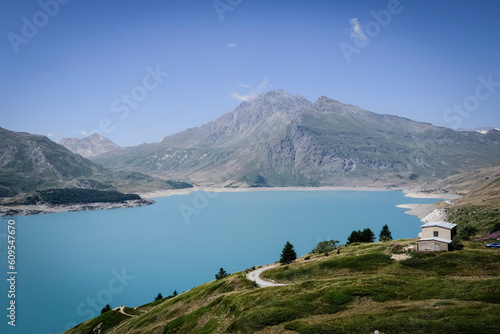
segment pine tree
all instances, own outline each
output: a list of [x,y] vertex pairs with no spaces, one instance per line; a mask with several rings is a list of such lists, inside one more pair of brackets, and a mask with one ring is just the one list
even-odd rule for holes
[[218,281],[219,280],[229,275],[228,274],[223,268],[220,268],[219,273],[216,274],[215,277]]
[[361,230],[356,231],[352,231],[351,235],[348,238],[347,243],[349,244],[355,242],[373,242],[375,239],[375,234],[369,228],[365,228],[362,232]]
[[362,237],[362,242],[374,242],[375,238],[375,234],[369,228],[365,228],[361,233]]
[[163,299],[163,297],[161,293],[158,293],[157,297],[153,300],[157,301]]
[[288,240],[285,244],[281,254],[280,261],[281,264],[288,264],[296,260],[297,256],[293,246]]
[[392,236],[391,232],[387,224],[385,224],[382,229],[379,235],[379,241],[388,241],[393,239]]
[[177,291],[175,290],[174,289],[173,295],[174,297],[178,295]]

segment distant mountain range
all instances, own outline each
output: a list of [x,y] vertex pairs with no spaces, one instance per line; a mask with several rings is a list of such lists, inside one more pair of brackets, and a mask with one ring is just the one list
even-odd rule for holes
[[86,158],[91,158],[101,154],[109,152],[116,149],[120,147],[115,143],[99,134],[95,133],[90,136],[86,137],[82,139],[72,138],[62,138],[59,142],[59,144],[65,147],[74,153],[79,154]]
[[477,127],[479,128],[471,129],[464,129],[462,128],[457,130],[460,131],[467,131],[478,132],[482,134],[485,134],[492,130],[495,130],[500,131],[500,129],[499,128],[489,127]]
[[19,132],[15,132],[0,128],[0,197],[10,197],[18,194],[53,188],[79,188],[103,190],[117,190],[123,192],[150,192],[156,190],[170,189],[188,186],[187,184],[159,179],[137,172],[114,171],[104,167],[68,150],[64,147],[43,136]]
[[185,183],[165,180],[178,180],[201,185],[213,185],[230,187],[305,186],[347,185],[354,186],[412,186],[435,183],[452,175],[475,169],[500,166],[500,131],[492,129],[485,132],[453,130],[396,116],[373,113],[323,96],[313,103],[301,96],[289,94],[281,90],[274,90],[242,103],[234,110],[207,124],[166,137],[159,142],[123,148],[98,134],[82,139],[64,138],[58,144],[43,136],[0,129],[0,197],[46,189],[66,187],[100,189],[114,189],[124,192],[145,192],[190,186]]
[[314,103],[298,95],[292,95],[280,90],[274,90],[242,103],[232,112],[225,114],[213,122],[163,138],[160,142],[124,148],[117,148],[94,157],[94,161],[108,167],[145,173],[157,177],[178,179],[205,185],[214,184],[232,187],[245,186],[311,186],[334,185],[405,186],[429,182],[475,168],[492,167],[500,164],[500,131],[492,130],[484,134],[476,132],[463,132],[419,122],[396,116],[375,113],[322,96]]

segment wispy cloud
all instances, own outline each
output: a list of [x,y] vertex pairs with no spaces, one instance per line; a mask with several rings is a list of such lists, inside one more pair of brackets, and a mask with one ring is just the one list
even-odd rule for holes
[[228,48],[235,48],[238,46],[234,43],[230,43],[226,45]]
[[252,99],[256,97],[256,94],[252,93],[245,95],[241,95],[236,92],[233,92],[231,95],[232,98],[238,100],[243,101],[247,101]]
[[366,34],[365,34],[363,30],[363,26],[360,23],[357,18],[351,18],[350,21],[351,28],[350,29],[350,38],[358,41],[359,44],[364,45],[366,44],[368,38]]
[[[269,82],[269,80],[265,77],[264,77],[261,82],[256,88],[251,90],[248,94],[241,94],[237,92],[232,92],[231,95],[232,98],[237,100],[244,101],[248,101],[254,98],[259,94],[264,92],[272,88],[272,86]],[[238,84],[239,87],[246,88],[250,88],[253,86],[250,84]]]
[[80,135],[86,136],[88,132],[84,130],[79,130],[77,131],[81,134]]

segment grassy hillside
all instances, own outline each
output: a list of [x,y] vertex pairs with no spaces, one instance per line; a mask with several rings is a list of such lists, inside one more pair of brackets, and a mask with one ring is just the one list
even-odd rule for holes
[[491,179],[468,193],[466,196],[455,201],[454,205],[447,208],[448,220],[463,226],[467,224],[476,228],[484,235],[488,234],[495,231],[500,230],[500,177]]
[[[208,282],[172,298],[162,300],[129,310],[126,316],[115,311],[111,311],[77,326],[65,333],[72,334],[86,334],[102,321],[102,333],[341,333],[371,333],[375,330],[385,333],[491,333],[500,331],[499,315],[500,311],[500,250],[484,249],[483,244],[469,242],[463,251],[445,253],[413,254],[411,258],[400,262],[391,259],[392,248],[390,243],[359,244],[340,248],[340,254],[322,255],[312,255],[310,260],[300,259],[288,266],[281,266],[264,272],[263,277],[290,285],[280,287],[258,288],[245,278],[245,272],[238,272],[218,281]],[[415,240],[398,240],[399,245],[415,243]]]

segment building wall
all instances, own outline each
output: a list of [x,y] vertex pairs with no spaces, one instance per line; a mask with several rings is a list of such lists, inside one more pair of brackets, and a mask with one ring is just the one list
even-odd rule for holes
[[417,250],[420,251],[448,251],[448,244],[443,242],[428,240],[430,241],[418,241],[417,244]]
[[421,237],[422,238],[432,238],[437,236],[434,236],[434,231],[438,231],[438,237],[442,239],[452,240],[453,235],[451,230],[440,227],[435,226],[433,227],[428,227],[422,228]]

